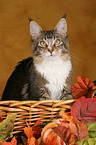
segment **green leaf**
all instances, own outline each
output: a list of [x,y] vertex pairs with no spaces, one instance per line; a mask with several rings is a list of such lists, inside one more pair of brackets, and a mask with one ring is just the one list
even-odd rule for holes
[[88,123],[84,124],[88,127],[88,137],[91,138],[95,138],[96,136],[96,122],[90,122],[92,123]]
[[14,122],[16,118],[16,115],[18,114],[14,113],[9,113],[6,118],[6,119],[1,122],[0,125],[0,141],[2,141],[8,138],[8,136],[9,138],[11,134],[12,136],[12,132],[14,127]]
[[88,131],[95,131],[96,133],[96,122],[92,122],[84,124],[88,127]]
[[90,130],[88,134],[89,138],[95,138],[96,136],[96,132],[90,132]]
[[96,145],[96,138],[90,138],[83,144],[86,145]]
[[83,145],[85,141],[84,140],[80,140],[76,142],[78,145]]
[[96,145],[96,122],[90,122],[92,123],[88,123],[84,124],[88,127],[88,135],[86,139],[85,140],[81,140],[77,141],[78,145]]
[[84,144],[86,141],[86,139],[87,141],[89,137],[87,136],[88,137],[84,140],[80,140],[76,142],[78,145],[84,145]]

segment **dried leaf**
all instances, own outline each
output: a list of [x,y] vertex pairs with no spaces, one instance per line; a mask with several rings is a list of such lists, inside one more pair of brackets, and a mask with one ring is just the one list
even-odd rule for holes
[[3,119],[0,115],[0,122],[4,121],[3,120]]
[[17,141],[14,136],[11,141],[12,142],[4,142],[3,145],[17,145]]
[[14,113],[9,113],[6,118],[6,119],[1,122],[0,125],[0,141],[2,141],[8,138],[9,136],[10,138],[11,133],[13,130],[14,126],[14,122],[16,118],[16,114]]
[[61,112],[60,110],[59,115],[66,121],[70,121],[74,118],[70,115],[72,114],[68,112],[65,112],[65,109],[61,109]]
[[39,138],[41,134],[41,128],[37,126],[41,125],[40,124],[40,119],[38,119],[36,123],[32,126],[32,130],[34,131],[33,135],[35,138]]
[[70,128],[66,128],[66,127],[62,125],[57,125],[59,126],[55,127],[52,128],[57,135],[61,137],[60,138],[64,141],[66,145],[74,145],[75,143],[75,135],[72,133],[71,132]]
[[96,120],[96,98],[88,98],[82,97],[78,99],[73,105],[71,109],[71,114],[72,116],[77,118],[79,120],[84,123],[93,122],[95,122]]
[[[36,138],[34,138],[40,136],[40,133],[41,133],[41,129],[38,129],[38,127],[37,126],[40,124],[40,120],[37,120],[37,122],[32,127],[30,127],[26,119],[26,123],[28,127],[26,127],[24,128],[24,132],[28,138],[28,145],[35,145],[35,142],[36,142]],[[34,137],[34,136],[36,136]]]
[[21,136],[21,137],[23,144],[23,145],[27,145],[27,139],[23,136]]
[[30,141],[29,141],[28,145],[35,145],[36,140],[35,137],[31,137]]
[[78,140],[84,140],[88,135],[88,131],[87,126],[83,123],[79,121],[74,117],[70,123],[69,122],[69,126],[70,128],[72,133],[73,133],[77,136]]
[[96,97],[96,86],[93,86],[92,98]]
[[32,126],[31,128],[27,122],[26,123],[28,127],[26,127],[24,128],[24,132],[28,138],[29,141],[33,135],[34,131],[32,130]]
[[94,84],[90,79],[80,76],[78,77],[77,78],[77,83],[73,84],[72,87],[72,92],[75,96],[75,98],[79,98],[83,96],[88,97],[86,98],[90,98],[92,95],[93,88]]

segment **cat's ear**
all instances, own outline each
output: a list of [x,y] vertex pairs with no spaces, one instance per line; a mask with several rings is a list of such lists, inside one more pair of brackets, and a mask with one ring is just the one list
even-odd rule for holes
[[32,39],[36,39],[39,35],[40,37],[41,32],[43,31],[41,27],[34,21],[30,21],[30,33],[32,37]]
[[66,19],[64,17],[60,19],[60,20],[57,24],[54,30],[58,32],[58,33],[62,35],[66,35],[67,33],[67,26]]

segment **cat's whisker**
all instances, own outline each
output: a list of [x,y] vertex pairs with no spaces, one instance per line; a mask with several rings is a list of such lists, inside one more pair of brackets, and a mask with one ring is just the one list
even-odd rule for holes
[[70,51],[74,52],[72,51],[80,53],[80,50],[79,50],[75,48],[70,48]]
[[83,62],[84,62],[84,61],[76,57],[71,54],[70,53],[71,57],[72,58],[73,58],[78,61]]

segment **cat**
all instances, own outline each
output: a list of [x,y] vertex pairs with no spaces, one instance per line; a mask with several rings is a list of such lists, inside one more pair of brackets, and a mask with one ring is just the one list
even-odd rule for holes
[[68,99],[72,99],[71,89],[72,83],[72,64],[69,49],[69,44],[67,32],[67,25],[66,18],[64,17],[63,16],[57,24],[54,30],[50,31],[43,31],[41,27],[34,21],[30,19],[30,30],[32,45],[32,57],[29,57],[23,60],[18,64],[13,72],[9,78],[6,85],[2,96],[2,100],[43,100],[47,99],[58,100],[62,99],[64,100]]

